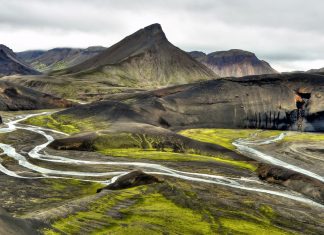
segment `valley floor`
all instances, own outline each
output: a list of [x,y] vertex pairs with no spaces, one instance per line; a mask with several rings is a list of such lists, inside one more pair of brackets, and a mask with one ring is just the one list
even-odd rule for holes
[[[46,128],[55,129],[55,132],[34,126],[38,124],[44,125],[44,119],[36,119],[29,121],[29,125],[18,123],[12,123],[13,120],[24,119],[26,112],[14,113],[8,112],[2,114],[6,123],[11,122],[12,126],[0,128],[0,146],[3,151],[0,162],[1,207],[15,217],[27,221],[34,230],[41,234],[319,234],[324,233],[324,205],[320,202],[277,184],[270,184],[260,180],[256,175],[257,162],[234,159],[224,155],[211,156],[197,152],[177,152],[167,148],[163,150],[134,148],[113,148],[98,144],[96,151],[58,150],[46,147],[53,139],[66,136],[62,131],[68,133],[77,133],[84,124],[67,123],[63,125],[57,120],[46,119]],[[324,162],[324,153],[322,148],[324,141],[324,134],[315,134],[286,132],[283,139],[252,147],[261,152],[275,157],[279,160],[323,177]],[[260,141],[271,140],[283,132],[276,131],[206,129],[181,130],[180,134],[201,141],[220,145],[231,150],[236,150],[234,142],[241,138],[254,143]],[[96,193],[98,189],[102,188],[114,177],[138,169],[160,177],[163,182],[120,190],[106,190]]]

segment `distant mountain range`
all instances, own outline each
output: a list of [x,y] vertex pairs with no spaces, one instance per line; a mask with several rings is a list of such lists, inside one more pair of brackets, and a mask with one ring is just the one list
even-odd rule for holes
[[267,61],[259,60],[254,53],[237,49],[233,49],[228,51],[219,51],[208,54],[199,51],[195,51],[189,52],[191,56],[208,67],[220,77],[240,77],[250,75],[272,74],[279,73],[271,67]]
[[20,52],[16,53],[19,59],[23,60],[36,70],[43,72],[48,72],[48,71],[64,69],[75,65],[81,63],[94,56],[98,54],[107,48],[99,46],[95,46],[84,49],[76,48],[55,48],[47,51],[37,50],[33,50]]
[[116,44],[110,47],[99,54],[83,62],[72,67],[52,73],[54,75],[59,75],[68,74],[72,76],[92,79],[93,78],[104,78],[114,85],[136,87],[152,87],[165,86],[177,84],[182,84],[197,81],[206,80],[218,77],[211,70],[191,57],[186,53],[169,42],[159,24],[154,24],[139,30]]
[[[123,87],[148,88],[161,87],[207,80],[222,77],[240,77],[249,75],[272,74],[279,73],[271,67],[266,61],[261,60],[253,53],[246,51],[235,49],[227,51],[219,51],[207,54],[199,51],[194,51],[187,53],[170,43],[162,29],[161,25],[157,24],[153,24],[137,31],[119,42],[108,48],[97,46],[84,49],[72,48],[55,48],[47,51],[39,50],[35,50],[20,52],[16,54],[10,49],[2,45],[0,48],[0,76],[17,74],[26,75],[36,75],[42,73],[57,77],[64,75],[64,79],[81,78],[91,81],[111,86]],[[319,73],[323,70],[311,70],[310,73]],[[30,84],[30,82],[24,80],[20,84]],[[31,85],[35,86],[34,81]]]
[[28,75],[35,75],[40,74],[40,73],[32,68],[23,61],[19,59],[15,53],[9,48],[4,45],[0,44],[0,76],[15,75],[15,74]]
[[324,72],[324,66],[323,68],[317,69],[313,69],[306,71],[309,73],[318,73],[323,74]]

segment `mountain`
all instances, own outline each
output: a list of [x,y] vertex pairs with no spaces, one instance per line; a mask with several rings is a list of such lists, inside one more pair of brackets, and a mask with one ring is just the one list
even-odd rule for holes
[[0,44],[0,76],[4,76],[17,74],[26,75],[33,75],[40,74],[40,73],[36,71],[29,66],[17,57],[17,55],[9,48],[4,45]]
[[133,87],[154,87],[185,83],[213,78],[217,76],[212,71],[169,42],[159,24],[154,24],[141,29],[100,53],[96,56],[70,68],[52,73],[58,75],[67,74],[78,77],[93,79],[103,78],[113,85],[117,85]]
[[307,71],[307,73],[313,73],[324,74],[324,66],[323,68],[317,69],[312,69]]
[[90,47],[85,49],[71,48],[55,48],[47,51],[35,50],[21,52],[17,53],[18,57],[23,60],[27,63],[31,65],[35,69],[44,72],[62,69],[73,66],[82,62],[97,55],[101,52],[106,48],[98,46],[93,46],[95,47]]
[[31,110],[36,109],[64,108],[72,106],[72,102],[59,98],[28,88],[10,82],[4,81],[0,81],[0,110],[3,111]]
[[255,54],[250,52],[236,49],[233,49],[228,51],[219,51],[208,54],[198,51],[193,51],[188,53],[198,61],[204,64],[212,70],[221,77],[240,77],[250,75],[270,74],[279,73],[271,67],[266,61],[260,60],[257,58]]

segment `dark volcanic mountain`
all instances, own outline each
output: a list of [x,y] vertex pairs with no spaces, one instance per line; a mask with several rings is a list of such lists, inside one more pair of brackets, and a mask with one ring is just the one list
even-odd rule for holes
[[212,70],[221,77],[240,77],[250,75],[273,74],[278,72],[273,69],[266,61],[260,60],[257,58],[255,54],[250,52],[236,49],[233,49],[228,51],[220,51],[207,54],[197,51],[189,52],[190,55],[198,61],[204,64]]
[[113,97],[108,101],[97,102],[77,108],[72,108],[62,112],[63,114],[74,115],[79,118],[90,118],[95,113],[95,118],[110,122],[128,122],[145,123],[175,129],[185,129],[198,127],[225,128],[250,128],[315,131],[324,131],[324,83],[324,76],[302,73],[295,74],[269,75],[250,76],[243,79],[239,78],[219,79],[197,83],[166,88],[158,90],[125,96],[121,95]]
[[97,55],[101,52],[107,48],[97,46],[93,46],[95,47],[90,47],[85,49],[71,48],[56,48],[46,51],[37,50],[27,51],[17,53],[18,57],[25,61],[25,62],[29,64],[35,69],[41,71],[49,71],[63,69],[73,66],[89,59]]
[[61,108],[69,107],[73,104],[71,102],[43,93],[19,85],[4,81],[0,81],[0,110],[3,111],[31,110],[36,109],[40,109]]
[[167,39],[159,24],[154,24],[138,31],[102,52],[98,55],[75,66],[55,73],[53,74],[68,74],[79,77],[94,78],[104,78],[109,82],[114,85],[142,87],[152,87],[165,86],[175,84],[182,84],[190,82],[209,79],[216,76],[212,71],[205,66],[195,60],[186,53],[170,43]]
[[32,75],[41,74],[30,67],[18,58],[16,54],[9,48],[4,45],[0,44],[0,76],[4,76],[17,74],[26,75]]

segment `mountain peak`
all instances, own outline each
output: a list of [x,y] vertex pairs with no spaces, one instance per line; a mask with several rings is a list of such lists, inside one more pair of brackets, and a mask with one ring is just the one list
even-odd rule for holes
[[139,35],[144,36],[150,39],[154,39],[157,40],[161,39],[163,40],[167,40],[165,33],[164,33],[161,25],[157,23],[156,23],[145,27],[144,28],[139,30],[135,33],[134,34],[129,36],[130,37]]
[[148,26],[147,26],[143,29],[148,32],[151,32],[153,34],[163,33],[164,35],[163,29],[162,31],[162,26],[160,24],[156,23],[155,23],[153,24],[152,24]]
[[7,54],[8,54],[12,55],[13,53],[13,51],[8,47],[2,44],[0,44],[0,50],[6,53]]

